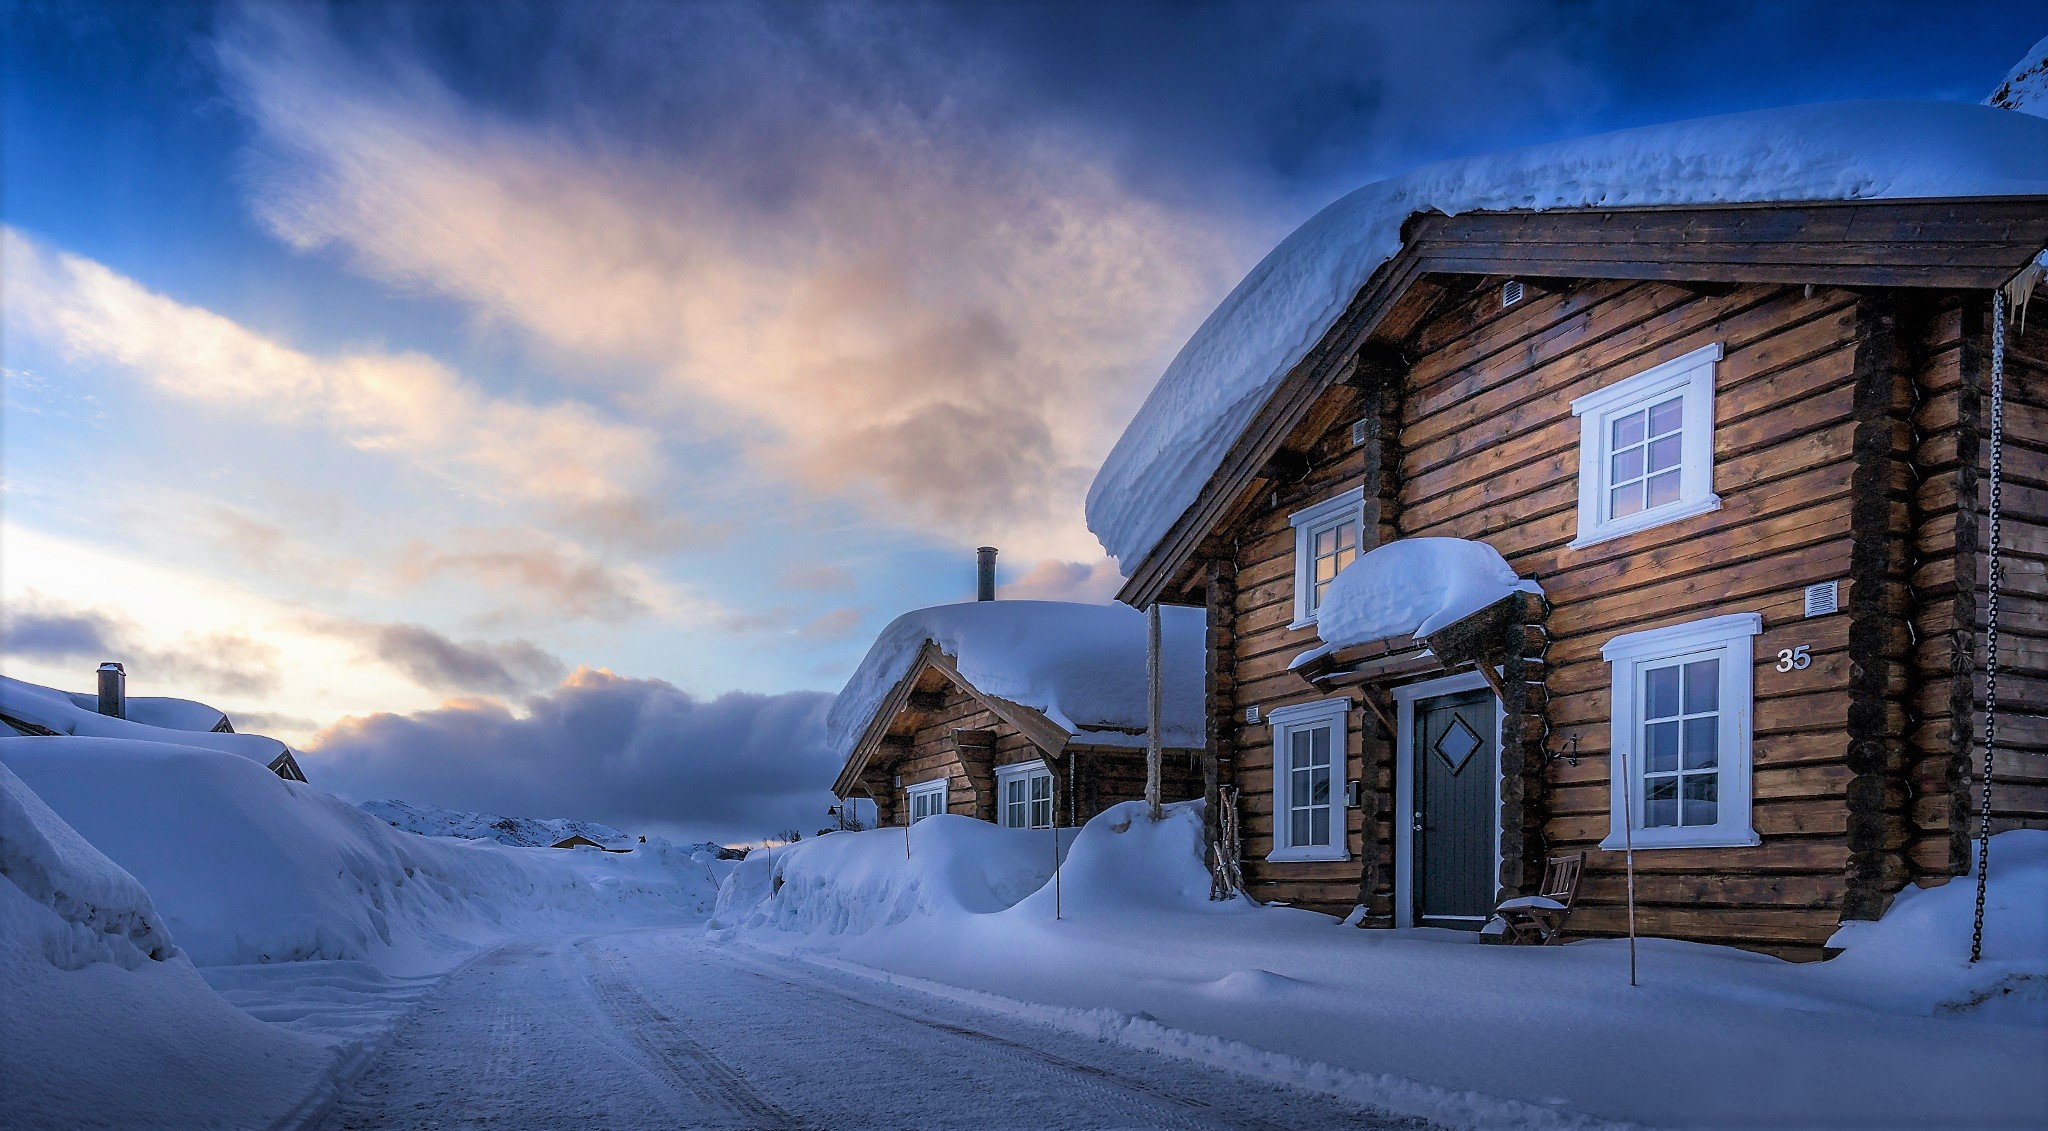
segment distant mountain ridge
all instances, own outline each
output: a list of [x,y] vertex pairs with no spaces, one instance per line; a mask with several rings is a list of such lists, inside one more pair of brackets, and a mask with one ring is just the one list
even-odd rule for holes
[[571,836],[581,836],[608,847],[627,848],[636,844],[635,838],[612,827],[597,823],[570,819],[540,819],[454,811],[428,805],[415,804],[393,799],[363,802],[357,807],[397,828],[420,835],[491,840],[510,846],[549,847]]

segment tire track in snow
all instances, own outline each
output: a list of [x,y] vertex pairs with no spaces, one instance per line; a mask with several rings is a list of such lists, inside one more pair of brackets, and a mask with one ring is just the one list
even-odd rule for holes
[[961,1039],[977,1047],[983,1060],[1024,1063],[1040,1071],[1048,1068],[1076,1075],[1075,1089],[1097,1093],[1114,1108],[1129,1109],[1131,1099],[1150,1107],[1154,1115],[1143,1126],[1201,1128],[1230,1127],[1258,1131],[1291,1131],[1292,1124],[1223,1112],[1201,1099],[1160,1089],[1147,1082],[979,1029],[896,1008],[821,981],[801,983],[756,967],[751,959],[742,959],[729,969],[778,986],[786,992],[803,998],[808,1009],[827,1010],[864,1027],[871,1026],[877,1012]]
[[[709,1113],[722,1112],[729,1116],[733,1127],[809,1129],[812,1125],[766,1098],[741,1075],[654,1005],[628,982],[615,956],[586,942],[576,945],[589,967],[588,983],[620,1033],[633,1043],[673,1085],[702,1102]],[[695,1127],[718,1126],[714,1123],[692,1122]]]

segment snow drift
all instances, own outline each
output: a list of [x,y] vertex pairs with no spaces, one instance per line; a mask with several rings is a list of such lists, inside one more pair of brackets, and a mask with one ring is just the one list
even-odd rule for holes
[[1086,496],[1087,523],[1127,574],[1155,548],[1172,524],[1191,506],[1232,445],[1288,373],[1323,336],[1377,269],[1400,251],[1400,228],[1411,215],[1496,210],[2048,194],[2048,121],[1991,107],[1946,103],[1892,101],[1811,105],[1751,112],[1648,127],[1438,163],[1358,189],[1325,208],[1275,247],[1220,304],[1174,358],[1108,456]]
[[1427,636],[1518,591],[1542,596],[1539,584],[1518,577],[1496,550],[1482,542],[1453,538],[1431,537],[1396,540],[1372,549],[1336,574],[1316,615],[1318,636],[1331,648],[1341,648],[1402,635]]
[[481,941],[565,923],[683,922],[705,913],[716,893],[720,865],[662,842],[628,854],[520,848],[416,836],[394,828],[315,788],[281,779],[248,759],[190,746],[96,738],[0,738],[0,759],[88,841],[139,880],[180,946],[201,966],[325,959],[363,959],[393,973],[446,968]]
[[[1127,606],[1038,601],[990,601],[938,606],[902,614],[883,630],[835,701],[826,720],[829,747],[842,759],[850,754],[880,704],[909,671],[927,641],[952,658],[963,676],[983,693],[1039,711],[1082,742],[1141,746],[1147,723],[1147,645],[1145,615]],[[1200,747],[1205,741],[1203,689],[1206,616],[1204,609],[1162,607],[1163,744],[1172,747]]]
[[274,1121],[302,1097],[290,1084],[317,1079],[329,1055],[315,1043],[249,1018],[216,995],[177,948],[141,883],[82,838],[4,765],[0,763],[0,1082],[0,1127],[262,1126]]

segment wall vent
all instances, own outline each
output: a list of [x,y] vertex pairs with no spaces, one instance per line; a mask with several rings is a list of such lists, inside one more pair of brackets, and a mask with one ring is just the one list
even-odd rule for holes
[[1501,304],[1503,309],[1510,307],[1522,301],[1525,296],[1525,289],[1523,283],[1518,280],[1509,280],[1503,284],[1501,292]]
[[1359,446],[1365,443],[1369,433],[1368,422],[1362,419],[1352,423],[1350,431],[1350,442],[1352,446]]
[[1809,617],[1828,615],[1838,612],[1838,582],[1830,581],[1809,586],[1804,591],[1804,616]]
[[1261,722],[1261,710],[1256,704],[1245,708],[1243,713],[1244,723],[1251,725],[1255,725]]

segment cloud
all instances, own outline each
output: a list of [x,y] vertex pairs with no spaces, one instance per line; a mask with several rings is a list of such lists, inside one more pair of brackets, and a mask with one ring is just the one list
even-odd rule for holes
[[81,686],[89,677],[87,666],[106,661],[121,661],[132,679],[183,684],[202,690],[238,694],[265,694],[275,689],[279,681],[279,651],[268,644],[234,632],[188,633],[172,645],[149,641],[137,623],[117,613],[49,601],[31,593],[8,601],[4,617],[0,617],[0,654],[53,663],[76,663]]
[[[318,357],[300,352],[209,311],[173,301],[89,259],[50,249],[10,227],[4,234],[9,329],[33,332],[71,357],[111,364],[136,375],[161,392],[273,423],[321,427],[354,449],[381,454],[440,477],[460,492],[534,506],[569,528],[641,544],[649,538],[647,516],[660,511],[645,495],[664,471],[656,436],[645,428],[613,422],[586,404],[570,400],[542,406],[495,396],[424,354],[364,352]],[[682,532],[662,527],[653,535],[666,542]]]
[[579,668],[554,690],[524,700],[523,715],[495,702],[466,701],[408,715],[383,714],[345,720],[313,738],[304,758],[310,778],[356,800],[394,797],[468,811],[598,820],[631,831],[658,828],[731,842],[756,839],[786,827],[821,828],[838,762],[824,749],[823,717],[832,696],[816,692],[696,697],[660,680],[625,678],[603,670]]
[[832,564],[791,567],[780,576],[782,588],[822,593],[849,592],[855,588],[856,580],[852,571],[843,566]]
[[637,568],[598,561],[576,548],[518,530],[463,530],[449,534],[450,546],[413,541],[395,556],[391,567],[402,584],[417,585],[450,575],[497,591],[534,595],[546,600],[550,617],[564,615],[619,623],[651,612],[657,603],[667,603],[657,582]]
[[806,623],[797,630],[798,635],[816,641],[828,641],[844,639],[852,635],[859,627],[864,615],[864,609],[849,607],[832,610]]
[[1022,576],[1006,581],[998,591],[1003,598],[1104,603],[1113,600],[1123,581],[1113,560],[1102,558],[1091,564],[1047,559],[1036,562]]
[[[748,436],[755,466],[817,495],[859,500],[879,518],[964,541],[1092,555],[1077,504],[1081,488],[1151,377],[1256,246],[1237,225],[1133,192],[1116,170],[1118,151],[1073,128],[1009,113],[996,86],[974,78],[981,63],[924,42],[884,10],[569,9],[552,32],[565,46],[549,58],[596,58],[605,77],[543,73],[531,83],[537,106],[515,117],[465,102],[398,36],[356,53],[319,16],[252,6],[228,22],[215,47],[235,98],[257,131],[248,171],[254,209],[273,232],[299,249],[341,248],[368,274],[467,301],[484,318],[517,326],[558,348],[645,364],[659,376],[623,393],[668,418]],[[604,125],[628,87],[631,103],[678,122],[665,145],[638,145]]]
[[521,640],[500,643],[473,641],[459,643],[424,626],[413,624],[356,624],[344,630],[360,638],[376,657],[406,674],[426,690],[513,695],[552,685],[568,671],[560,658],[530,642]]

